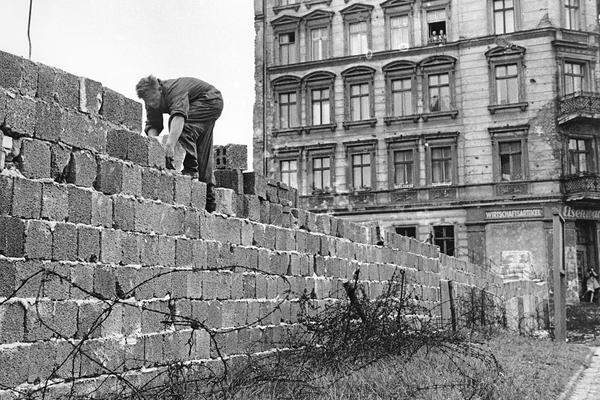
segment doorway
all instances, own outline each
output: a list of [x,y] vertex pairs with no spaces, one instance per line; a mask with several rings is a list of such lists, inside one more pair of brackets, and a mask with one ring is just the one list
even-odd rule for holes
[[587,272],[591,266],[598,274],[598,262],[597,245],[596,224],[592,221],[576,221],[576,239],[577,261],[577,268],[580,291],[580,300],[585,301]]

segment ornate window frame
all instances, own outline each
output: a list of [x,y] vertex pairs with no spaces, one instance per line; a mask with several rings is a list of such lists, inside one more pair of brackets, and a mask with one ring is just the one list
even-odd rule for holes
[[[334,132],[337,127],[335,112],[335,82],[336,76],[334,73],[327,71],[316,71],[306,76],[302,79],[302,85],[305,96],[305,102],[306,124],[303,129],[307,133],[312,132],[310,131],[328,129]],[[329,103],[330,121],[327,123],[316,125],[313,123],[312,116],[312,90],[317,89],[329,89]]]
[[[491,114],[495,114],[498,111],[504,110],[519,109],[524,112],[528,107],[528,103],[526,99],[526,91],[524,58],[526,51],[524,47],[513,45],[503,47],[498,46],[487,51],[485,55],[488,62],[489,84],[489,96],[490,94],[488,109]],[[510,65],[517,64],[518,84],[518,102],[509,104],[497,104],[497,93],[496,68],[500,66]]]
[[[382,67],[385,79],[386,107],[386,116],[383,121],[389,126],[392,123],[411,120],[416,123],[420,117],[417,107],[418,105],[417,68],[417,64],[409,61],[395,61]],[[393,111],[394,109],[392,89],[392,82],[397,79],[402,78],[408,78],[411,77],[412,114],[401,116],[395,116]]]
[[[588,133],[565,133],[563,142],[565,158],[564,159],[564,171],[563,175],[568,177],[579,176],[587,174],[597,174],[599,162],[598,159],[598,139],[595,135]],[[590,145],[590,159],[586,161],[588,170],[584,172],[571,173],[570,168],[570,159],[571,157],[569,147],[569,142],[571,139],[589,141]]]
[[294,33],[295,35],[295,53],[296,63],[300,62],[300,26],[301,18],[299,17],[287,15],[283,15],[275,19],[271,23],[273,34],[273,65],[292,65],[290,64],[282,64],[280,61],[280,43],[279,39],[281,34]]
[[[335,155],[336,143],[330,143],[328,144],[323,144],[308,146],[305,149],[307,168],[307,193],[315,195],[335,192]],[[318,158],[325,158],[329,156],[330,162],[330,185],[329,190],[314,189],[313,185],[313,159]]]
[[[493,158],[493,180],[497,183],[506,183],[523,181],[527,181],[529,178],[529,166],[528,141],[529,124],[523,124],[525,125],[520,125],[500,127],[490,127],[488,130],[492,142]],[[521,180],[501,181],[500,144],[504,142],[515,142],[520,140],[521,144],[521,164],[522,176]]]
[[325,4],[326,6],[330,6],[332,1],[333,0],[304,0],[304,3],[307,9],[311,9],[313,6],[321,4]]
[[[377,139],[373,139],[371,140],[355,141],[343,143],[345,149],[347,165],[346,170],[346,187],[351,192],[367,191],[376,190],[377,183],[376,182],[376,174],[377,164],[376,160],[377,148]],[[370,168],[371,178],[370,176],[371,186],[369,187],[353,188],[353,172],[352,155],[364,154],[369,152],[371,163]]]
[[[345,129],[358,126],[369,126],[374,127],[377,122],[375,115],[374,86],[374,77],[376,70],[373,68],[366,66],[354,66],[343,71],[341,74],[344,81],[344,120],[343,125]],[[352,121],[350,90],[352,85],[369,83],[369,110],[370,118],[358,121]]]
[[302,161],[303,147],[284,147],[282,148],[278,148],[273,150],[274,158],[274,174],[277,178],[277,180],[281,181],[281,161],[296,161],[297,165],[296,178],[298,191],[301,192],[303,182],[302,177]]
[[585,44],[576,43],[559,40],[555,40],[553,43],[556,53],[558,69],[558,76],[559,92],[561,96],[566,96],[565,89],[565,70],[564,66],[566,62],[578,63],[584,65],[584,79],[582,91],[593,91],[597,90],[593,76],[593,72],[596,68],[596,58],[597,50]]
[[373,49],[372,28],[372,13],[374,6],[360,3],[356,3],[345,8],[340,11],[343,19],[344,33],[344,55],[349,56],[350,54],[350,24],[358,22],[366,22],[367,26],[367,39],[368,47],[371,51]]
[[[494,0],[487,0],[487,6],[488,14],[487,12],[488,22],[488,33],[491,35],[506,35],[512,33],[496,33],[495,21],[494,14]],[[514,32],[520,31],[522,26],[521,7],[521,0],[513,0],[513,10],[514,28]]]
[[[274,115],[273,128],[272,132],[274,136],[285,134],[300,134],[302,130],[302,115],[301,111],[302,99],[301,80],[299,77],[288,75],[287,75],[276,78],[271,82],[273,95],[274,109]],[[279,126],[280,114],[280,106],[279,102],[280,94],[291,93],[296,93],[296,108],[298,125],[296,126],[283,128]]]
[[[432,1],[422,2],[421,5],[421,10],[422,16],[421,15],[422,24],[422,41],[423,45],[429,45],[429,25],[427,21],[427,13],[433,11],[440,10],[444,10],[446,14],[446,33],[445,31],[446,39],[444,42],[450,41],[451,35],[453,32],[451,17],[451,0],[430,0]],[[436,43],[431,45],[437,45]]]
[[[454,186],[458,184],[458,153],[457,148],[459,132],[449,132],[445,133],[439,132],[435,134],[428,134],[423,137],[425,147],[426,185],[429,187],[437,187]],[[432,159],[432,148],[438,148],[441,147],[451,147],[452,165],[452,178],[449,183],[433,184],[432,181],[433,170]]]
[[[456,86],[455,82],[456,66],[456,59],[450,56],[432,56],[423,60],[419,65],[419,70],[422,77],[422,93],[423,113],[421,116],[425,122],[432,118],[439,118],[450,117],[455,120],[458,115],[458,110],[456,106]],[[450,100],[450,110],[433,112],[429,110],[430,105],[429,96],[429,75],[443,74],[441,73],[448,73]]]
[[[420,174],[419,139],[414,137],[409,138],[392,138],[386,139],[388,160],[388,186],[390,190],[399,189],[416,188],[420,186],[419,181]],[[397,151],[403,151],[412,149],[413,157],[412,184],[408,185],[395,185],[395,170],[394,153]]]
[[302,19],[304,26],[305,39],[306,59],[308,61],[321,61],[319,60],[313,59],[312,36],[311,32],[313,29],[326,28],[328,32],[327,54],[320,60],[325,60],[333,57],[333,42],[332,21],[334,14],[332,11],[328,11],[317,9],[303,16]]
[[385,50],[402,50],[400,49],[393,49],[391,46],[391,20],[393,17],[404,16],[408,16],[409,24],[409,39],[408,48],[415,46],[414,29],[414,6],[415,0],[387,0],[380,4],[381,8],[383,9],[385,21]]

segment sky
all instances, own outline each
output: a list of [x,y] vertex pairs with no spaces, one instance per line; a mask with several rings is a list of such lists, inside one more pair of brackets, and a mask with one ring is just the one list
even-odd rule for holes
[[[163,79],[185,76],[197,77],[214,85],[223,93],[225,107],[215,129],[214,144],[240,143],[248,145],[251,158],[252,126],[252,111],[254,99],[254,37],[253,2],[249,0],[33,0],[31,24],[32,60],[65,70],[76,75],[100,81],[103,85],[135,99],[135,85],[141,77],[151,74]],[[27,24],[29,0],[0,0],[0,50],[28,57]]]

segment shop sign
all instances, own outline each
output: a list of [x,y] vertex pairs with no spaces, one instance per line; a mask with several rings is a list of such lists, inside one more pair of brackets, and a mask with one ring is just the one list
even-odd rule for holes
[[543,217],[543,209],[539,208],[533,209],[520,209],[506,210],[488,211],[484,214],[486,219],[511,219],[528,218],[532,218]]
[[564,206],[562,214],[564,218],[574,219],[593,220],[600,220],[600,210],[584,209],[575,209],[569,206]]

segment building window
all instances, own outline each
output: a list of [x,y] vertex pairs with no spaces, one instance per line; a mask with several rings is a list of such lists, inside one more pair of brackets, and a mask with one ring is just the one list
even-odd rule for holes
[[496,47],[486,52],[485,54],[489,64],[490,91],[490,104],[487,109],[493,114],[500,110],[520,109],[521,111],[525,111],[528,105],[525,94],[524,69],[524,62],[525,48],[513,45],[508,47]]
[[529,125],[520,125],[518,126],[507,126],[488,129],[492,140],[493,152],[493,173],[495,182],[505,182],[523,180],[528,178],[528,162],[527,139]]
[[394,227],[396,233],[403,236],[407,237],[416,238],[416,227],[414,226],[398,226]]
[[409,23],[409,19],[408,15],[391,16],[389,20],[390,28],[390,49],[404,49],[409,47],[410,28]]
[[500,172],[502,181],[511,181],[523,179],[522,162],[522,156],[521,141],[512,141],[508,142],[500,142],[499,145]]
[[322,60],[328,57],[329,39],[329,30],[326,28],[318,28],[310,30],[311,40],[312,60]]
[[431,149],[431,168],[432,184],[435,185],[452,184],[453,168],[452,146],[445,146],[443,147],[436,147]]
[[287,32],[279,35],[279,64],[282,65],[291,64],[296,62],[296,37],[295,32]]
[[367,53],[372,48],[371,41],[371,15],[374,7],[372,5],[358,4],[353,4],[340,11],[344,21],[344,30],[345,34],[344,43],[345,55],[358,55]]
[[445,43],[447,40],[447,13],[446,9],[442,9],[436,10],[427,11],[426,17],[427,19],[427,34],[429,44],[436,44]]
[[443,73],[441,74],[432,74],[428,75],[429,112],[449,111],[451,108],[450,103],[450,92],[449,73]]
[[500,105],[503,104],[510,104],[519,102],[518,64],[509,64],[507,65],[498,65],[495,67],[496,85],[496,104]]
[[564,0],[565,14],[565,28],[575,30],[580,30],[579,17],[579,0]]
[[328,155],[327,157],[316,157],[312,158],[312,186],[313,190],[326,191],[330,189],[331,185],[331,159]]
[[592,140],[579,138],[570,138],[568,142],[569,174],[578,174],[590,172],[593,161],[593,155]]
[[399,150],[393,152],[394,162],[394,186],[412,186],[413,184],[414,157],[413,150]]
[[585,68],[584,64],[580,63],[566,61],[564,64],[564,91],[565,95],[579,92],[583,91],[584,86],[585,82]]
[[391,81],[392,87],[392,91],[393,116],[405,116],[413,114],[412,82],[412,78],[405,78],[403,79],[396,79]]
[[275,125],[274,134],[278,131],[290,131],[300,127],[300,98],[301,82],[300,78],[292,76],[283,76],[276,79],[272,82],[275,105],[274,125]]
[[285,65],[298,62],[299,54],[299,47],[297,41],[299,37],[299,30],[300,18],[286,15],[284,15],[272,21],[271,24],[273,26],[274,40],[274,62],[280,65]]
[[444,254],[450,256],[454,256],[455,252],[454,226],[450,225],[443,225],[439,226],[434,226],[433,228],[434,244],[440,247],[440,251]]
[[312,112],[311,116],[313,125],[318,125],[330,123],[330,108],[329,89],[315,89],[311,91],[311,98]]
[[369,67],[353,67],[341,73],[344,79],[345,105],[345,117],[344,126],[347,130],[350,126],[370,124],[375,125],[374,113],[373,84],[374,70]]
[[515,28],[514,18],[515,14],[514,3],[515,0],[493,0],[493,4],[494,24],[496,34],[503,34],[510,33],[514,32]]
[[352,182],[353,188],[358,189],[371,188],[371,153],[360,153],[351,155],[352,167]]
[[281,181],[289,186],[294,188],[298,188],[297,180],[298,172],[297,164],[297,160],[281,160],[280,163],[280,167]]
[[370,89],[369,84],[355,84],[350,86],[350,101],[351,113],[352,121],[359,121],[371,118],[370,117]]
[[416,77],[415,64],[409,62],[402,61],[390,63],[382,68],[386,78],[386,118],[385,120],[388,125],[394,121],[408,119],[403,117],[414,116],[416,113]]
[[355,55],[364,54],[369,50],[367,31],[367,22],[357,22],[349,24],[349,37],[350,55]]
[[283,93],[279,94],[279,128],[284,129],[295,127],[299,125],[298,121],[297,102],[297,96],[295,92],[289,93]]

